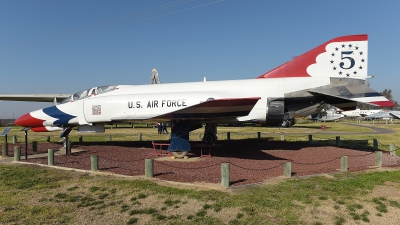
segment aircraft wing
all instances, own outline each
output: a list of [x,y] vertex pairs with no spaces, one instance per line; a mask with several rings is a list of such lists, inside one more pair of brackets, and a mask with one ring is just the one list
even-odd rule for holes
[[330,96],[333,103],[331,105],[342,108],[346,108],[346,105],[334,104],[334,98],[347,100],[350,102],[359,102],[375,106],[383,107],[390,106],[394,105],[384,97],[377,92],[365,85],[353,85],[351,86],[345,86],[323,87],[307,90],[313,94],[326,96]]
[[389,111],[389,114],[395,118],[398,119],[400,119],[400,111]]
[[22,101],[41,102],[54,102],[55,98],[57,102],[61,102],[62,101],[68,97],[72,95],[70,94],[0,94],[0,100],[15,101]]
[[119,120],[150,120],[169,119],[167,120],[176,119],[184,119],[199,120],[219,118],[233,118],[243,116],[247,116],[258,101],[261,97],[254,97],[252,98],[232,98],[211,100],[204,102],[182,109],[172,112],[161,115],[154,116],[152,115],[137,117],[134,115],[126,115],[112,118],[110,119],[114,121]]

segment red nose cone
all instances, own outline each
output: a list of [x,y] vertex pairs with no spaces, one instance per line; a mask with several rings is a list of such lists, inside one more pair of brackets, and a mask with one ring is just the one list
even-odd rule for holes
[[31,116],[30,113],[28,113],[18,118],[14,123],[15,124],[19,126],[28,127],[39,127],[43,126],[43,123],[45,120],[38,119]]

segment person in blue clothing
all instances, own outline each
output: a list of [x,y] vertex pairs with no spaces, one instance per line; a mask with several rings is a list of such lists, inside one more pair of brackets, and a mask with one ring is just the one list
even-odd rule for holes
[[157,123],[158,134],[161,134],[162,132],[162,124],[158,122]]
[[162,133],[168,134],[167,127],[166,123],[164,123],[166,122],[162,123]]

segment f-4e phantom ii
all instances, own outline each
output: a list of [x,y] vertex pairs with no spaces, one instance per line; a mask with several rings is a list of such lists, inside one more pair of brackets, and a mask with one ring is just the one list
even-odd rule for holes
[[364,34],[338,37],[331,40],[259,76],[255,79],[198,82],[149,85],[114,85],[91,88],[74,94],[67,98],[60,104],[28,113],[15,120],[16,125],[28,127],[33,131],[43,131],[62,130],[68,134],[72,127],[78,127],[79,131],[104,132],[104,124],[112,122],[167,122],[171,121],[172,127],[170,144],[168,150],[178,157],[184,157],[191,149],[189,138],[189,132],[205,125],[205,131],[203,140],[207,143],[214,143],[217,139],[216,132],[217,124],[237,123],[260,123],[278,127],[283,122],[292,123],[295,117],[305,117],[320,111],[327,103],[342,109],[354,109],[357,102],[383,107],[395,106],[394,104],[369,87],[367,71],[368,55],[368,36]]

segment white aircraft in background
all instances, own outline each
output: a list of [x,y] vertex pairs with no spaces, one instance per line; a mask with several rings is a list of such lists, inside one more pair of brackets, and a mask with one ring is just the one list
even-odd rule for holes
[[16,120],[14,124],[25,127],[29,127],[32,131],[47,131],[64,129],[62,136],[67,136],[73,127],[78,127],[79,131],[98,132],[104,132],[104,124],[112,122],[164,122],[171,121],[173,125],[169,149],[176,157],[184,157],[191,149],[189,141],[189,132],[205,125],[205,131],[203,140],[207,143],[214,143],[216,139],[216,125],[222,123],[262,123],[272,126],[276,126],[296,116],[301,116],[305,117],[321,110],[326,103],[345,109],[355,109],[356,101],[382,107],[394,106],[394,104],[369,87],[366,79],[370,78],[367,74],[368,39],[367,35],[352,35],[335,38],[254,79],[240,80],[175,83],[152,85],[113,85],[90,88],[74,94],[64,100],[61,104],[27,113]]
[[367,116],[366,115],[365,119],[382,119],[387,120],[395,118],[396,119],[400,119],[400,111],[388,110],[382,110],[378,112]]
[[365,117],[382,111],[381,109],[375,110],[366,110],[357,109],[353,110],[343,111],[341,112],[344,116],[349,117]]
[[316,121],[337,121],[341,119],[345,116],[337,112],[336,109],[330,109],[326,110],[324,109],[319,112],[319,113],[307,116],[306,119]]

